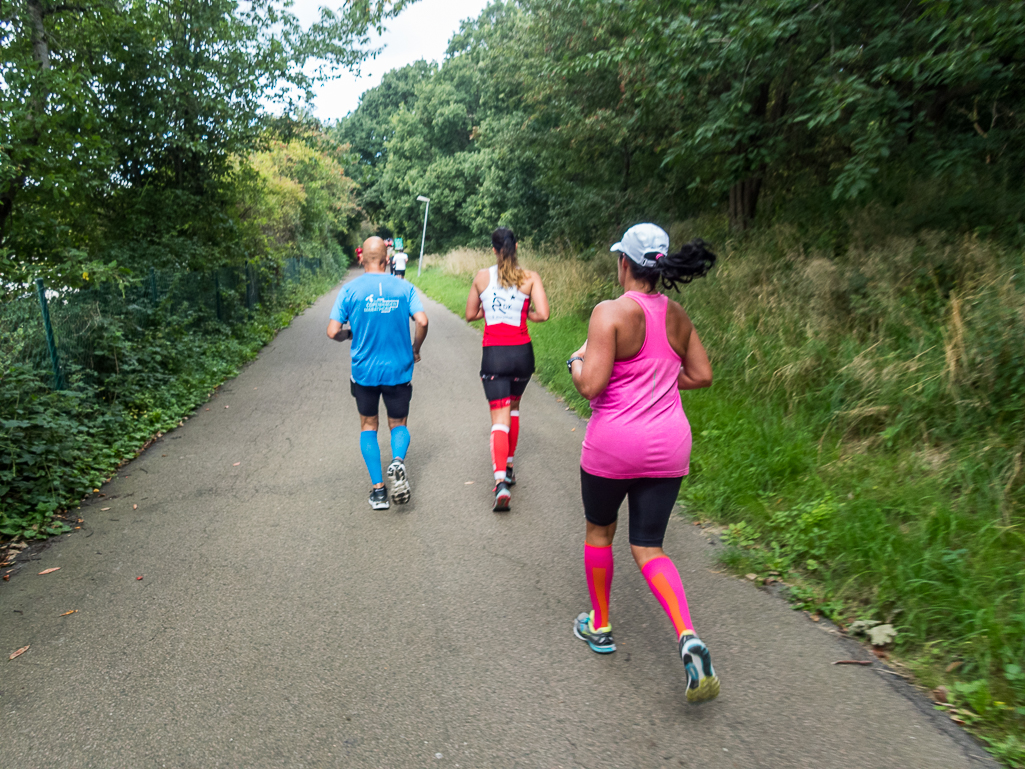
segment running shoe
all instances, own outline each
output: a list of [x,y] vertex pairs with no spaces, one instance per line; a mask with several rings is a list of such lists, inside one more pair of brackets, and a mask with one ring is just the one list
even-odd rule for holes
[[381,487],[379,488],[372,488],[369,498],[369,503],[373,510],[382,510],[390,508],[387,491],[386,487]]
[[695,635],[691,633],[685,633],[679,641],[679,653],[684,663],[688,681],[687,686],[687,698],[689,702],[695,703],[715,699],[720,693],[720,682],[714,671],[707,646]]
[[391,500],[396,504],[404,504],[410,501],[411,495],[410,489],[403,460],[395,457],[387,469],[387,475],[392,483],[391,488]]
[[505,478],[505,482],[510,488],[516,484],[516,480],[513,465],[507,465]]
[[589,613],[580,613],[574,621],[573,632],[575,637],[586,642],[593,651],[600,654],[607,654],[617,651],[613,638],[610,625],[597,630],[593,629],[593,611]]
[[506,512],[510,510],[511,494],[508,484],[504,481],[499,481],[494,489],[495,499],[493,509],[494,512]]

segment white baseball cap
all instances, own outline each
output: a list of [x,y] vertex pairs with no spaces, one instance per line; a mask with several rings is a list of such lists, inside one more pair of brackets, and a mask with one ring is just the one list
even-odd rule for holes
[[609,251],[623,253],[636,263],[644,267],[654,267],[658,258],[663,256],[669,251],[669,236],[662,228],[652,223],[640,223],[629,228],[624,234],[621,240],[613,245]]

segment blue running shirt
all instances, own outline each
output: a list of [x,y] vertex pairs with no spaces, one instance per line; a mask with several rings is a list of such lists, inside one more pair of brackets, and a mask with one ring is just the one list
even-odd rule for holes
[[409,319],[416,313],[423,311],[423,306],[412,284],[394,276],[382,273],[367,273],[345,284],[339,292],[330,315],[331,319],[341,323],[348,322],[353,333],[351,351],[353,380],[358,384],[368,386],[404,384],[411,381],[414,365]]

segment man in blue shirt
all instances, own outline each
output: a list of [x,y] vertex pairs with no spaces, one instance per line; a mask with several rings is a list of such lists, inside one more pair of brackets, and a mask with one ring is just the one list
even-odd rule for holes
[[[408,282],[387,274],[387,247],[381,238],[371,237],[362,244],[364,275],[345,284],[339,292],[330,315],[327,334],[334,341],[352,340],[351,394],[355,397],[361,425],[360,445],[373,485],[369,500],[372,509],[389,509],[388,494],[383,480],[378,435],[380,398],[384,399],[391,435],[392,461],[386,471],[392,483],[391,499],[397,504],[407,503],[411,496],[404,460],[410,441],[407,424],[412,388],[411,380],[415,361],[420,361],[420,350],[427,333],[428,319],[414,287]],[[415,337],[410,341],[409,317],[415,321]]]

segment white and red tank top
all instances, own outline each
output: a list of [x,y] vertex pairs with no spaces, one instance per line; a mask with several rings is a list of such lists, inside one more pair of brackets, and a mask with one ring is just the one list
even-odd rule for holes
[[503,287],[498,280],[498,266],[494,265],[489,268],[489,282],[487,288],[481,293],[480,297],[484,312],[485,327],[483,341],[483,346],[506,346],[526,344],[531,342],[527,327],[527,320],[530,298],[516,287]]

